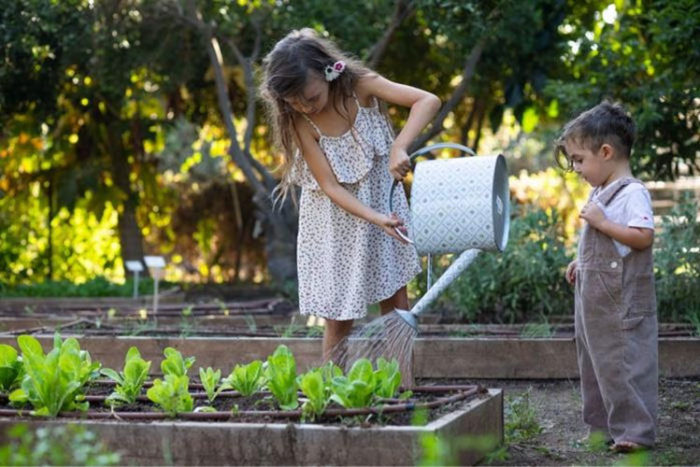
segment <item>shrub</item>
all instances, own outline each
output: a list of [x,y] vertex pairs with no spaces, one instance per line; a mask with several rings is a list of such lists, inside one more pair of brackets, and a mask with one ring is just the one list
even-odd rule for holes
[[[448,289],[439,303],[441,308],[467,321],[513,323],[555,314],[567,313],[573,310],[573,290],[565,280],[564,271],[572,257],[567,252],[557,211],[521,206],[514,210],[521,211],[512,219],[509,243],[503,253],[485,252],[479,255],[474,262]],[[436,271],[445,267],[436,267]]]
[[681,200],[671,211],[669,215],[662,217],[661,232],[657,235],[654,255],[657,301],[660,319],[668,321],[692,321],[700,315],[700,251],[700,225],[697,217],[698,203],[686,194]]

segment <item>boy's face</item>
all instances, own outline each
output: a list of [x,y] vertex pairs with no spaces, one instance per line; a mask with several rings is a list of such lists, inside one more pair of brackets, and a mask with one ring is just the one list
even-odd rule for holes
[[587,181],[591,186],[595,187],[606,184],[612,173],[614,168],[612,162],[614,158],[611,147],[607,144],[603,144],[599,150],[595,152],[585,147],[570,139],[568,139],[563,143],[568,157],[573,162],[573,170]]
[[314,73],[309,73],[305,84],[300,95],[283,99],[296,111],[304,114],[311,115],[318,113],[325,108],[328,101],[329,88],[328,83],[323,77]]

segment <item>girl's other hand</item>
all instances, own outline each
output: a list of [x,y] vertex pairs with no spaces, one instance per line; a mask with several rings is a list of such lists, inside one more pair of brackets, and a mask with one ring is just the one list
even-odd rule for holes
[[567,268],[565,276],[567,281],[570,285],[574,285],[576,280],[576,274],[577,262],[578,261],[574,260],[569,263],[569,264]]
[[400,181],[403,180],[411,168],[411,162],[405,149],[394,146],[392,146],[389,161],[389,170],[391,174],[395,179]]
[[[383,229],[385,233],[405,244],[411,243],[406,240],[408,233],[403,221],[394,214],[390,216],[385,215],[381,214],[379,218],[377,224],[379,226]],[[395,231],[398,230],[405,236],[403,237]]]

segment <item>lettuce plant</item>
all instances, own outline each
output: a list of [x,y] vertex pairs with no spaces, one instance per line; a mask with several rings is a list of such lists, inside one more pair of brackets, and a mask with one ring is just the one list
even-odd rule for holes
[[148,389],[147,394],[148,399],[155,403],[159,408],[173,416],[179,413],[192,411],[194,403],[189,390],[189,379],[187,372],[194,362],[196,358],[190,357],[184,360],[180,352],[168,346],[164,351],[165,358],[161,363],[161,369],[164,375],[164,380],[158,379],[154,380],[152,387]]
[[160,408],[174,417],[179,413],[192,411],[193,407],[193,400],[189,392],[189,378],[185,375],[165,374],[164,380],[158,379],[154,380],[153,385],[147,392],[147,397]]
[[105,368],[100,372],[117,383],[115,390],[107,397],[105,402],[113,407],[122,403],[129,404],[133,404],[140,393],[143,385],[147,378],[151,363],[142,359],[140,353],[137,348],[132,346],[127,352],[123,372],[119,373],[111,369]]
[[273,354],[268,357],[265,367],[265,374],[267,381],[267,386],[283,410],[295,410],[298,406],[298,401],[296,376],[296,363],[293,355],[285,345],[279,345]]
[[222,389],[233,389],[237,391],[243,396],[249,396],[261,390],[265,384],[265,380],[262,361],[255,360],[246,365],[236,364],[230,375],[222,381]]
[[322,370],[318,369],[313,369],[299,377],[299,385],[301,390],[307,399],[302,405],[302,412],[304,416],[308,416],[313,419],[319,416],[325,411],[326,407],[330,401],[330,395],[324,383]]
[[342,370],[331,362],[329,362],[325,365],[316,369],[312,369],[298,378],[298,383],[300,388],[307,400],[303,403],[302,408],[303,417],[307,417],[314,419],[322,415],[330,401],[331,391],[331,382],[334,377],[342,376]]
[[167,347],[164,351],[165,358],[161,363],[161,369],[164,375],[171,374],[177,376],[185,376],[195,360],[195,357],[189,357],[183,360],[182,353],[171,347]]
[[8,392],[14,389],[20,383],[23,372],[23,366],[21,357],[19,357],[17,351],[11,346],[4,344],[0,344],[0,392]]
[[376,386],[376,379],[370,360],[363,358],[355,362],[346,376],[335,376],[331,381],[331,388],[332,392],[331,399],[346,408],[357,408],[369,406],[372,400]]
[[222,389],[217,390],[216,388],[221,378],[221,370],[214,371],[210,366],[206,370],[202,368],[199,369],[199,373],[201,382],[204,387],[209,402],[212,403]]
[[68,338],[63,343],[57,332],[54,337],[54,347],[49,353],[45,355],[39,342],[33,336],[23,335],[18,338],[18,344],[21,350],[25,373],[22,379],[21,387],[10,394],[10,402],[22,404],[28,401],[34,408],[34,415],[56,416],[60,411],[81,410],[87,410],[89,403],[85,401],[84,387],[89,382],[97,378],[101,364],[92,362],[88,352],[80,350],[78,341],[74,338]]
[[381,398],[392,398],[396,393],[401,382],[401,375],[398,362],[395,358],[390,362],[381,357],[377,361],[377,370],[374,372],[376,384],[375,395]]

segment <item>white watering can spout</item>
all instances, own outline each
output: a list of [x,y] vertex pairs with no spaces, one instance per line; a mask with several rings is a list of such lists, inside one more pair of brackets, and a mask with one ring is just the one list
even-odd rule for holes
[[[428,267],[430,271],[430,257],[436,254],[461,253],[434,285],[428,284],[429,289],[410,311],[395,310],[412,328],[417,329],[417,317],[469,266],[482,250],[504,251],[508,240],[510,212],[508,178],[504,155],[497,155],[423,161],[416,165],[411,193],[411,238],[406,239],[414,243],[419,255],[428,255]],[[423,148],[410,155],[411,159],[437,149],[450,148],[475,156],[475,152],[464,146],[451,143],[440,143]],[[393,193],[399,182],[394,180],[389,197],[389,210],[393,213]]]

